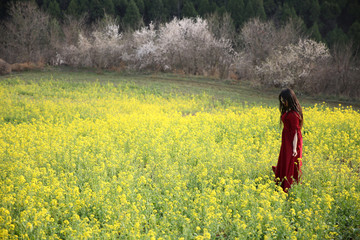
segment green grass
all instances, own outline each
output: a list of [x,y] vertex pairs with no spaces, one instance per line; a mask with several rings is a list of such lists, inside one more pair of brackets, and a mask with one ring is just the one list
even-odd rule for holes
[[[218,101],[225,104],[235,104],[260,105],[274,107],[278,106],[278,95],[281,90],[280,88],[268,88],[253,86],[250,82],[244,81],[224,80],[208,77],[183,75],[167,73],[141,73],[117,72],[103,71],[99,72],[89,69],[76,69],[65,67],[58,67],[56,68],[50,67],[41,71],[30,71],[18,73],[13,73],[10,75],[0,76],[0,81],[4,81],[7,79],[13,79],[18,77],[26,81],[38,81],[44,79],[53,79],[62,80],[69,83],[69,86],[85,82],[97,81],[100,83],[106,83],[121,84],[126,83],[132,88],[136,88],[159,95],[180,94],[191,95],[206,94],[213,97],[214,101]],[[326,96],[322,95],[312,96],[296,92],[301,104],[306,107],[316,104],[320,104],[325,103],[331,107],[336,107],[340,104],[343,106],[351,106],[355,109],[360,109],[360,101],[334,96]]]

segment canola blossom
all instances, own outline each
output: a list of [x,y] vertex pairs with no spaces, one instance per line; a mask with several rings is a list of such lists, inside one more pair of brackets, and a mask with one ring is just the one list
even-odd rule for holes
[[350,107],[330,108],[324,104],[304,108],[303,149],[303,174],[301,184],[293,186],[288,195],[275,184],[271,166],[276,164],[281,142],[281,129],[278,109],[274,107],[220,102],[205,94],[193,95],[171,93],[161,94],[130,83],[107,83],[50,79],[46,80],[26,81],[19,78],[7,78],[0,83],[0,239],[344,239],[360,237],[360,114]]

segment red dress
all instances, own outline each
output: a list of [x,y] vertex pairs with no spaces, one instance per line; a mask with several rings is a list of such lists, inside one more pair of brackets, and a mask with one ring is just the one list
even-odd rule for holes
[[[294,111],[290,111],[285,113],[280,117],[284,125],[282,133],[282,142],[279,156],[277,166],[273,166],[272,168],[275,174],[275,179],[277,183],[281,185],[281,186],[285,192],[289,189],[294,181],[299,182],[301,174],[301,169],[302,163],[300,159],[302,158],[302,138],[300,124],[299,114]],[[298,137],[297,146],[297,156],[293,157],[293,140],[296,132]]]

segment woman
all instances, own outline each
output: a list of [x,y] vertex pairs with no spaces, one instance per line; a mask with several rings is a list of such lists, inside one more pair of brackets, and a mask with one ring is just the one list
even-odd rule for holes
[[292,89],[286,89],[282,90],[279,96],[281,117],[281,121],[284,125],[282,133],[282,142],[279,156],[277,166],[272,167],[275,174],[276,183],[280,184],[284,191],[286,192],[290,189],[292,184],[294,180],[298,183],[301,175],[301,168],[302,164],[301,160],[302,156],[302,139],[301,130],[303,123],[303,116],[302,109],[296,96]]

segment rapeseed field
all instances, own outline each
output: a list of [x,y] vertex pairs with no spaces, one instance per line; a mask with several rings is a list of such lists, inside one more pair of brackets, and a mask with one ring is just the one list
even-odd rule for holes
[[281,130],[278,108],[247,104],[223,103],[206,94],[158,94],[130,83],[107,83],[50,79],[31,81],[13,77],[0,81],[0,239],[355,239],[360,237],[360,113],[349,107],[328,107],[325,103],[304,108],[304,126],[302,131],[304,142],[302,183],[294,186],[288,195],[275,185],[271,166],[276,164],[281,141]]

